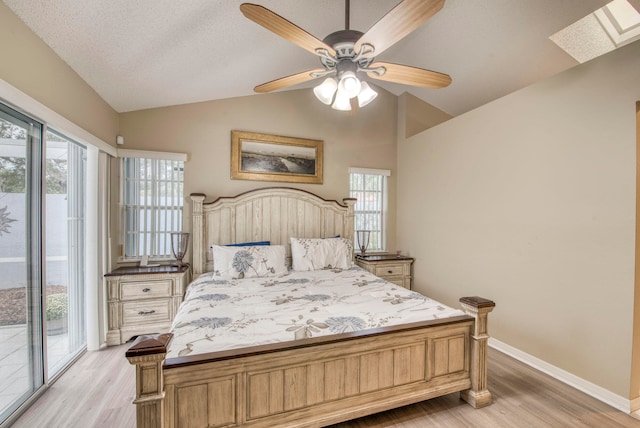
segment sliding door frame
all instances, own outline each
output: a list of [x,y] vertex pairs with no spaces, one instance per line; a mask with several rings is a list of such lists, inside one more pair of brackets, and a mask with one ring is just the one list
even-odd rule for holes
[[44,152],[43,148],[45,128],[43,124],[10,105],[2,103],[0,109],[6,120],[25,130],[24,150],[25,164],[24,200],[25,204],[24,254],[25,258],[25,335],[27,350],[28,387],[22,395],[16,397],[15,401],[4,409],[3,415],[9,423],[13,415],[28,403],[41,394],[44,389],[46,380],[46,370],[45,357],[46,342],[43,311],[44,306],[43,283],[46,273],[43,266],[44,256],[44,218],[42,214],[44,209]]

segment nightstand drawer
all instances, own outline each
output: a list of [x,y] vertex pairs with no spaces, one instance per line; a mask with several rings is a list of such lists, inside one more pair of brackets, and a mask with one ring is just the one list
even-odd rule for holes
[[408,288],[410,287],[406,287],[405,282],[405,278],[401,276],[398,276],[394,277],[385,277],[384,279],[387,281],[396,285]]
[[161,299],[163,300],[139,302],[127,302],[122,304],[122,322],[123,326],[159,322],[171,322],[171,299]]
[[396,276],[400,276],[404,274],[404,265],[400,263],[396,264],[376,264],[375,269],[374,275],[381,277]]
[[164,297],[170,297],[172,293],[171,292],[173,281],[170,279],[163,279],[165,280],[130,282],[122,282],[121,287],[121,300],[131,300],[150,299]]

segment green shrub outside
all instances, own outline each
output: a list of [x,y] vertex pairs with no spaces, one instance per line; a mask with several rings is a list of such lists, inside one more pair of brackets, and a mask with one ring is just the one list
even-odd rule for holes
[[68,298],[66,293],[55,293],[47,296],[46,312],[46,318],[48,321],[66,318],[68,311]]

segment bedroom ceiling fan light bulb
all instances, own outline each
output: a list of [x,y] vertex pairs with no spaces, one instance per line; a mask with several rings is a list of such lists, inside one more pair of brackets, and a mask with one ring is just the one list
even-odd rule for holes
[[340,79],[340,82],[338,86],[340,90],[347,94],[349,98],[356,97],[359,93],[361,89],[361,82],[352,71],[348,71],[343,73]]
[[315,87],[314,87],[313,91],[317,99],[324,104],[329,105],[332,103],[334,95],[337,91],[338,85],[334,78],[329,77],[321,84]]
[[333,103],[332,108],[336,110],[343,111],[350,111],[351,109],[350,101],[350,97],[342,91],[339,89],[336,96],[335,100]]
[[372,101],[377,97],[378,93],[371,88],[366,82],[362,82],[361,86],[361,90],[357,97],[358,97],[358,103],[359,107],[364,107]]

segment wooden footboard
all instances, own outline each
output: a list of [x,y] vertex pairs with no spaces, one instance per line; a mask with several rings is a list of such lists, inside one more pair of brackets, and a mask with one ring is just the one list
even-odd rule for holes
[[324,426],[459,391],[462,398],[475,407],[491,404],[491,395],[487,388],[487,315],[495,305],[492,301],[476,297],[466,297],[459,300],[468,316],[381,329],[365,334],[357,333],[291,342],[284,346],[268,345],[245,350],[234,350],[202,356],[174,358],[163,363],[170,335],[143,336],[137,339],[126,354],[131,363],[136,365],[136,385],[137,427],[211,427],[245,425],[258,427],[289,426]]

